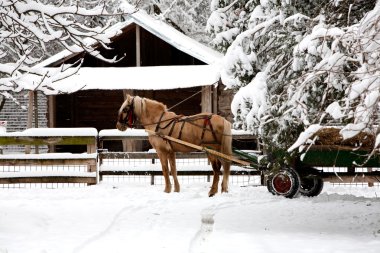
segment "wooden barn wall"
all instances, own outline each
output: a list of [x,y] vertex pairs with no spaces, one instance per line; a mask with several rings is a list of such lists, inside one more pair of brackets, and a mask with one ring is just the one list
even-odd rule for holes
[[[122,91],[113,91],[91,90],[89,91],[79,91],[74,94],[62,95],[56,96],[56,127],[95,127],[99,131],[103,129],[115,129],[118,111],[124,100]],[[178,105],[171,110],[179,114],[189,115],[195,112],[200,112],[200,96],[195,96],[180,104],[178,104],[200,90],[200,88],[189,88],[187,89],[178,89],[164,92],[160,91],[135,91],[135,95],[155,99],[166,104],[168,108]],[[110,142],[104,144],[104,148],[114,151],[118,151],[122,150],[122,142]],[[86,150],[82,147],[66,146],[56,148],[60,151],[69,152],[83,152]],[[147,145],[146,150],[150,148]]]
[[[56,106],[57,110],[56,125],[58,127],[96,127],[98,130],[115,128],[118,111],[124,100],[122,91],[111,91],[91,90],[89,91],[79,91],[74,94],[60,95],[56,97]],[[170,94],[166,92],[152,91],[136,91],[135,94],[143,97],[152,98],[166,104],[168,108],[177,105],[177,106],[171,109],[178,114],[188,115],[200,112],[200,98],[195,96],[180,104],[177,104],[188,98],[201,88],[190,88],[186,89],[181,89],[171,90]]]
[[59,95],[56,100],[57,114],[56,121],[57,127],[96,127],[98,130],[105,129],[115,128],[117,112],[123,100],[123,94],[118,91],[109,91],[105,92],[100,90],[93,90],[89,91],[80,91],[73,95]]
[[192,88],[180,89],[176,89],[168,91],[135,91],[135,95],[138,95],[144,97],[153,99],[159,101],[163,103],[174,112],[177,114],[189,115],[194,114],[201,112],[201,96],[196,96],[190,97],[195,93],[200,91],[201,87],[194,87]]
[[217,98],[217,105],[218,109],[217,110],[217,114],[222,116],[224,117],[231,122],[233,122],[233,115],[231,111],[231,105],[234,94],[233,90],[229,89],[224,89],[227,87],[220,82],[219,83],[217,90],[218,95]]
[[193,57],[175,48],[152,34],[141,28],[140,27],[141,47],[141,66],[154,66],[177,65],[203,65],[206,64]]

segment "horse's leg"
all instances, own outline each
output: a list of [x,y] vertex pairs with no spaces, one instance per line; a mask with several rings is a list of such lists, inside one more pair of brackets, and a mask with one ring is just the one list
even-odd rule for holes
[[171,192],[171,185],[169,175],[168,161],[168,157],[166,153],[157,151],[157,153],[159,157],[161,163],[163,175],[165,180],[165,187],[164,192],[169,193]]
[[173,152],[172,152],[168,154],[168,158],[170,166],[170,171],[173,178],[174,184],[174,192],[180,192],[180,187],[177,176],[176,163],[175,153]]
[[222,161],[223,169],[223,178],[221,186],[222,189],[221,190],[222,194],[224,192],[228,192],[228,185],[230,172],[230,168],[231,162],[227,161]]
[[211,188],[209,192],[209,197],[211,197],[215,195],[218,191],[218,187],[219,179],[221,164],[219,160],[215,157],[214,156],[210,156],[208,157],[213,169],[213,180]]

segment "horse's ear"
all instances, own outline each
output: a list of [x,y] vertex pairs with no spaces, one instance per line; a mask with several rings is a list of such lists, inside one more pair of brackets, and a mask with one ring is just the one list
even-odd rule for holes
[[129,105],[133,100],[133,96],[129,94],[126,94],[125,97],[125,101],[128,103],[125,105]]

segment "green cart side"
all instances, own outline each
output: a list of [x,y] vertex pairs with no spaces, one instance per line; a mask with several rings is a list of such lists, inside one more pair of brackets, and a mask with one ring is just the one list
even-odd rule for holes
[[[312,197],[319,195],[323,188],[324,182],[341,183],[366,183],[370,186],[380,181],[380,154],[374,154],[369,158],[371,150],[362,148],[358,149],[346,146],[328,145],[315,145],[309,147],[298,155],[288,167],[277,170],[271,169],[270,164],[267,160],[267,156],[256,153],[247,153],[243,151],[234,149],[234,154],[245,160],[250,162],[250,168],[258,170],[264,171],[266,176],[265,182],[269,191],[276,195],[280,195],[291,198],[300,194],[305,196]],[[323,168],[345,168],[338,172],[333,172],[323,171]]]

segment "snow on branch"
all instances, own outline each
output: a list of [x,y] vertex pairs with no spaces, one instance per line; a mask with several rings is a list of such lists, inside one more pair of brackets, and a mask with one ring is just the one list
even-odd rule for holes
[[[90,8],[86,8],[76,5],[63,6],[65,5],[56,6],[42,3],[36,0],[24,0],[20,1],[12,0],[2,0],[0,3],[0,91],[10,91],[17,92],[23,90],[41,90],[46,93],[60,93],[51,87],[51,83],[76,73],[80,66],[80,62],[70,65],[72,69],[65,67],[61,68],[56,71],[40,69],[34,66],[45,57],[46,47],[52,43],[58,44],[72,52],[85,52],[103,61],[112,63],[120,60],[115,57],[107,58],[100,54],[98,47],[100,46],[108,49],[107,44],[109,44],[111,38],[121,32],[119,29],[110,29],[112,22],[111,17],[126,15],[135,11],[132,9],[121,12],[108,12],[105,4]],[[94,17],[96,16],[108,18],[104,25],[100,23],[95,26],[88,25],[83,21],[87,17]]]

